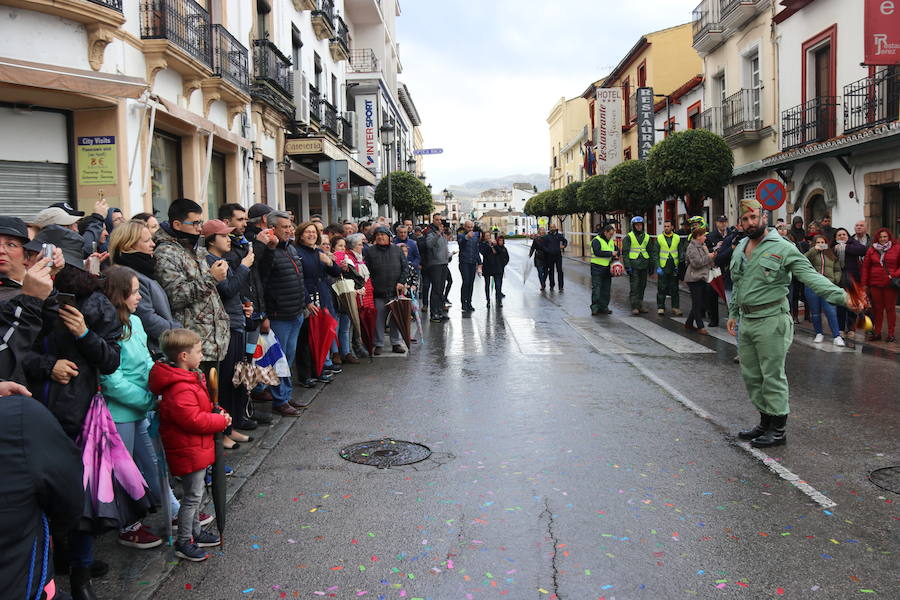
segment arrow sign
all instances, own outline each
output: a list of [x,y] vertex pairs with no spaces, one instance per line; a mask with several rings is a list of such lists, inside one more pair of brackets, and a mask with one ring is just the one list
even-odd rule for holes
[[761,204],[763,209],[770,211],[775,211],[785,203],[787,196],[786,188],[780,181],[773,179],[766,179],[759,184],[756,191],[756,198]]
[[443,154],[443,148],[433,148],[431,149],[417,149],[413,151],[413,155],[424,155]]

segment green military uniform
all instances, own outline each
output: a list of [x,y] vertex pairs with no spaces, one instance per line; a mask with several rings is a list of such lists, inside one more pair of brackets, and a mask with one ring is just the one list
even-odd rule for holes
[[651,262],[650,256],[652,237],[644,231],[638,233],[633,230],[623,239],[622,255],[624,266],[629,273],[630,292],[629,296],[631,309],[643,312],[643,300],[647,282],[647,277]]
[[790,242],[771,228],[749,257],[745,253],[749,239],[743,239],[735,249],[730,266],[733,283],[733,294],[729,309],[729,318],[739,320],[740,341],[739,348],[741,372],[751,400],[762,415],[785,416],[790,412],[788,383],[785,371],[785,359],[794,334],[787,296],[793,276],[829,303],[845,305],[846,292],[816,271],[806,257]]
[[610,266],[616,251],[614,240],[607,241],[602,235],[596,235],[591,242],[591,281],[592,285],[591,308],[592,314],[608,314],[611,295],[611,275]]
[[680,309],[680,300],[678,270],[683,257],[684,249],[686,245],[679,235],[674,233],[667,238],[662,232],[657,237],[652,247],[652,263],[656,266],[658,275],[657,288],[657,310],[665,310],[666,295],[671,297],[671,307],[674,311]]

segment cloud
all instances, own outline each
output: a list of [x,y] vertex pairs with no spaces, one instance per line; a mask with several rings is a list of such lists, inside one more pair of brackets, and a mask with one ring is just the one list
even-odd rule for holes
[[444,147],[444,154],[425,158],[424,169],[435,190],[477,178],[517,173],[548,173],[550,160],[547,115],[560,97],[573,98],[614,66],[644,33],[687,22],[697,0],[643,0],[639,3],[605,0],[536,1],[532,0],[459,0],[453,3],[409,0],[398,23],[404,69],[401,79],[407,84],[423,119],[422,129],[427,147]]

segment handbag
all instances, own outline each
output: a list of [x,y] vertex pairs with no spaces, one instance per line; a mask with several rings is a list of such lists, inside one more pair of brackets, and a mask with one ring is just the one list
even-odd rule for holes
[[886,272],[889,280],[889,286],[895,290],[900,290],[900,277],[892,277],[890,271],[888,270],[886,265],[882,264],[882,265]]
[[710,283],[718,277],[720,277],[722,274],[721,268],[717,267],[711,267],[708,272],[705,279],[707,283]]
[[350,279],[344,278],[343,276],[334,282],[331,287],[337,295],[353,292],[357,289],[355,282],[352,278]]

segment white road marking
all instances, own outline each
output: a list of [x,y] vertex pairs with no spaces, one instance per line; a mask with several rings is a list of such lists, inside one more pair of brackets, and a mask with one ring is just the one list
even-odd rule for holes
[[533,319],[507,317],[505,320],[522,354],[527,355],[562,355],[561,342],[555,334],[551,331],[549,326],[545,327],[538,327]]
[[444,354],[448,356],[464,356],[485,354],[481,334],[479,331],[476,319],[470,318],[463,318],[457,314],[445,325],[447,337]]
[[[735,337],[730,335],[724,327],[716,327],[712,328],[707,328],[710,336],[736,346],[737,342]],[[683,325],[686,321],[686,317],[669,317],[670,319]]]
[[[801,491],[823,508],[827,509],[837,506],[835,502],[804,481],[798,476],[761,450],[750,446],[746,443],[738,443],[737,445],[761,462],[780,477]],[[727,429],[726,425],[715,418],[711,414],[659,377],[643,364],[634,356],[626,355],[622,357],[631,364],[646,377],[655,383],[680,403],[699,416],[717,425],[723,429]]]
[[626,317],[618,320],[623,323],[643,334],[660,344],[680,354],[714,354],[716,351],[687,339],[681,335],[671,331],[647,319],[638,317]]
[[603,354],[632,354],[636,352],[620,344],[620,336],[616,336],[601,328],[597,327],[597,323],[595,319],[591,318],[565,318],[564,321],[568,324],[597,351]]

